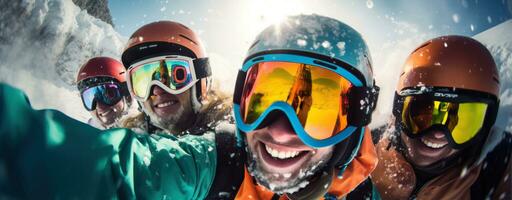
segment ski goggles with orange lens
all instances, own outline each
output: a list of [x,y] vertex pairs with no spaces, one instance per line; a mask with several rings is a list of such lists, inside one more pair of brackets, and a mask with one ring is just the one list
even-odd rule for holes
[[211,71],[209,65],[208,58],[190,59],[192,58],[181,56],[176,56],[162,56],[149,59],[133,64],[128,70],[128,86],[133,97],[140,101],[145,101],[151,94],[151,90],[152,86],[158,86],[167,92],[173,94],[179,94],[191,88],[199,79],[207,77],[211,75]]
[[473,91],[463,91],[459,89],[456,93],[452,88],[433,88],[423,89],[419,88],[415,93],[413,89],[404,90],[395,96],[394,114],[399,122],[399,126],[411,137],[418,137],[433,129],[442,130],[452,147],[457,148],[461,148],[484,135],[481,131],[493,124],[497,114],[496,104],[497,100],[492,98],[490,94],[467,94],[470,93],[478,93]]
[[265,126],[268,117],[277,111],[285,114],[298,137],[307,145],[317,148],[336,144],[348,137],[358,129],[368,124],[371,120],[371,114],[375,107],[379,91],[378,87],[366,87],[361,74],[346,64],[342,65],[335,62],[322,60],[311,56],[288,54],[266,54],[246,61],[243,67],[239,72],[234,97],[234,109],[237,126],[241,131],[247,133]]

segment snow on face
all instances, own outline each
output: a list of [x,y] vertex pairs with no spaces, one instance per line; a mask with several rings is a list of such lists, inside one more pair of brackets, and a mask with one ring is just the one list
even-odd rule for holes
[[304,144],[295,133],[285,117],[280,117],[271,124],[263,128],[247,133],[248,170],[260,185],[262,185],[276,193],[293,193],[308,185],[310,178],[318,173],[330,159],[332,155],[333,147],[327,147],[314,149]]

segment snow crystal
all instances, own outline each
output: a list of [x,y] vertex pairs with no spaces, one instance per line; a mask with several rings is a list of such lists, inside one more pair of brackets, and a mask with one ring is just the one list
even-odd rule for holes
[[461,170],[460,178],[466,177],[464,176],[467,175],[468,170],[467,166],[463,166],[465,167]]
[[327,49],[331,47],[331,46],[330,42],[326,40],[327,41],[322,42],[321,46],[322,44],[322,48],[323,47]]
[[460,22],[459,21],[459,17],[458,14],[453,14],[452,16],[452,20],[456,23]]
[[342,41],[338,42],[336,45],[339,49],[341,57],[342,56],[346,55],[345,54],[345,47],[346,43]]
[[307,41],[303,39],[298,39],[297,41],[297,45],[302,46],[303,47],[307,45]]
[[373,0],[367,0],[366,3],[367,8],[372,9],[374,7],[374,3]]
[[230,197],[230,193],[228,192],[219,192],[218,195],[219,197],[224,198],[229,198]]

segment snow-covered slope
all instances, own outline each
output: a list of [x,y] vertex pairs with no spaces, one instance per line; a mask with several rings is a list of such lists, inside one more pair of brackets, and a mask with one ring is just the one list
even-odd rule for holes
[[1,11],[0,16],[0,82],[5,82],[20,88],[26,92],[33,106],[37,108],[52,108],[57,109],[77,119],[84,121],[89,117],[88,113],[82,108],[82,104],[75,86],[74,80],[79,67],[88,59],[95,56],[110,56],[115,58],[119,57],[126,39],[121,37],[110,25],[90,15],[68,0],[25,0],[21,1],[0,1]]
[[512,19],[505,22],[481,33],[475,36],[474,38],[481,42],[490,50],[499,69],[501,85],[500,98],[501,101],[500,108],[496,125],[509,131],[512,131],[512,37],[509,36],[512,32]]

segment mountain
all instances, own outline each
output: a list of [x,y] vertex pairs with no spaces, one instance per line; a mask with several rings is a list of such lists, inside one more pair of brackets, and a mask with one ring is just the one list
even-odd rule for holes
[[110,13],[110,11],[108,7],[108,0],[73,0],[73,3],[79,7],[83,10],[87,10],[88,14],[97,18],[113,26],[112,17]]
[[[84,121],[90,116],[83,108],[75,83],[76,74],[80,66],[88,59],[95,56],[109,56],[119,59],[122,50],[126,40],[114,30],[111,25],[89,14],[88,10],[82,10],[71,1],[65,0],[25,0],[21,1],[0,1],[1,12],[0,17],[0,82],[5,82],[21,89],[26,92],[33,106],[37,108],[52,108],[57,109],[77,119]],[[92,5],[85,2],[84,5]]]
[[499,70],[501,86],[500,97],[500,108],[496,125],[510,132],[512,131],[512,37],[510,37],[510,33],[512,33],[512,19],[502,23],[473,37],[477,40],[483,43],[490,51],[493,56]]

